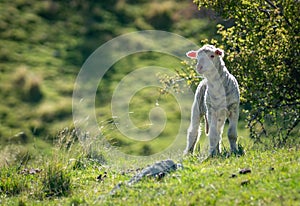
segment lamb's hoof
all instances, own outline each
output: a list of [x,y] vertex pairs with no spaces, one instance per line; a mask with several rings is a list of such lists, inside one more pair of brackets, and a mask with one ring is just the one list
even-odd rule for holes
[[191,152],[185,150],[183,153],[184,158],[185,157],[191,155],[193,153],[189,153]]
[[210,151],[208,156],[213,158],[214,157],[219,156],[221,153],[221,151],[217,149],[216,149],[212,151]]
[[237,148],[239,149],[231,150],[230,156],[231,155],[233,155],[239,157],[245,155],[245,152],[243,148]]
[[183,153],[183,156],[186,156],[193,155],[193,150],[187,149],[185,149]]

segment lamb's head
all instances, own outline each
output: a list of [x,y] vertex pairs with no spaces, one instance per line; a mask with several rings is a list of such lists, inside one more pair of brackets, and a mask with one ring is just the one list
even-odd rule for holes
[[197,59],[197,64],[195,70],[200,74],[206,75],[217,72],[218,68],[224,63],[222,59],[224,55],[224,51],[211,45],[205,45],[198,50],[196,51],[190,51],[186,53],[187,57],[191,58],[192,59]]

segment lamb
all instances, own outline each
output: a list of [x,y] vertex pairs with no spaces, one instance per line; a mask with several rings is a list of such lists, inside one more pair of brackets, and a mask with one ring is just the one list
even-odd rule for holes
[[228,117],[229,123],[228,136],[231,152],[237,152],[237,147],[236,143],[237,139],[237,126],[239,115],[239,108],[240,96],[238,83],[234,76],[228,71],[222,58],[224,57],[224,51],[211,45],[205,45],[197,51],[190,51],[185,55],[192,59],[197,59],[197,63],[195,68],[196,72],[203,76],[204,78],[197,87],[191,111],[191,120],[189,128],[187,132],[187,145],[184,154],[192,154],[201,133],[200,124],[200,119],[204,116],[206,124],[206,134],[208,134],[209,140],[209,155],[212,156],[221,153],[221,140],[225,122]]

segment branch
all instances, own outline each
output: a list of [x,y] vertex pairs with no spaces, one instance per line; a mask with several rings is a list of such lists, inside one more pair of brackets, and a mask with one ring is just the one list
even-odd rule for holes
[[[285,20],[290,27],[293,28],[293,25],[289,22],[288,18],[284,15],[282,7],[279,7],[280,11],[279,15],[281,15]],[[278,7],[274,5],[274,3],[270,0],[265,0],[272,8],[277,9],[278,9]]]
[[285,142],[287,140],[289,136],[292,131],[300,122],[299,114],[295,119],[293,123],[288,129],[285,137],[284,140]]
[[265,0],[269,5],[275,9],[277,9],[277,7],[273,4],[274,3],[269,0]]

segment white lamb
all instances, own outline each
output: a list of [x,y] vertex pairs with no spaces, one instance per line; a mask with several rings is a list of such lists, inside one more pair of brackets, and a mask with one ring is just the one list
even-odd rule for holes
[[221,142],[222,134],[226,118],[229,118],[229,123],[228,136],[230,144],[231,152],[237,152],[237,147],[236,143],[237,139],[237,125],[239,114],[239,105],[240,99],[238,83],[234,76],[229,73],[222,58],[224,55],[224,51],[211,45],[205,45],[197,51],[189,51],[186,55],[190,58],[197,59],[197,64],[195,69],[197,72],[205,77],[198,86],[195,94],[194,101],[191,111],[191,121],[187,136],[187,145],[184,154],[193,153],[196,144],[201,133],[200,126],[200,118],[204,116],[206,121],[206,133],[208,133],[209,141],[209,155],[214,155],[221,152]]

